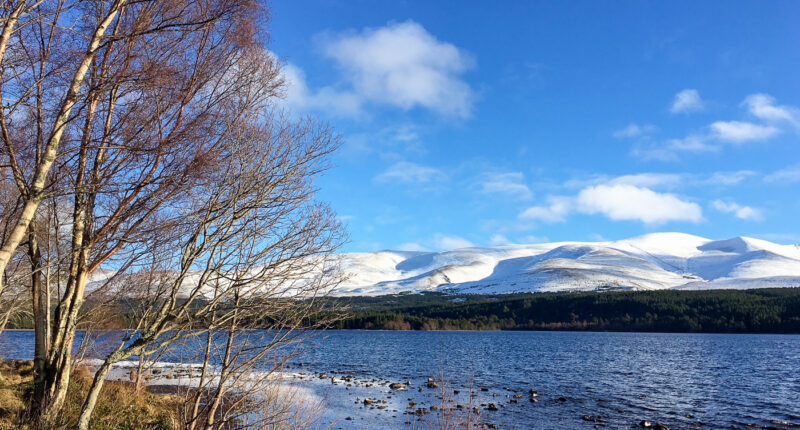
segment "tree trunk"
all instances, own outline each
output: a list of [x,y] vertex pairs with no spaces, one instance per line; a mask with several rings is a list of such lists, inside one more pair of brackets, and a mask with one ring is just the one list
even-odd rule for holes
[[34,391],[32,407],[35,415],[41,406],[40,402],[45,392],[44,377],[45,362],[48,354],[49,334],[49,291],[45,291],[47,287],[42,281],[43,273],[41,254],[36,233],[36,225],[34,221],[29,228],[28,250],[31,266],[31,275],[32,303],[34,322],[35,341],[34,360]]
[[76,427],[77,430],[87,430],[88,428],[90,419],[96,405],[98,397],[104,384],[106,377],[109,372],[114,361],[112,360],[106,360],[100,367],[95,375],[87,397],[85,401],[80,415]]
[[76,281],[74,299],[69,302],[69,309],[59,309],[59,312],[67,312],[66,318],[59,318],[59,325],[55,331],[55,337],[60,340],[52,346],[45,370],[45,390],[44,394],[46,397],[39,422],[46,427],[54,422],[60,413],[65,400],[72,370],[72,352],[77,324],[78,311],[82,305],[84,292],[88,278],[86,273],[80,273]]

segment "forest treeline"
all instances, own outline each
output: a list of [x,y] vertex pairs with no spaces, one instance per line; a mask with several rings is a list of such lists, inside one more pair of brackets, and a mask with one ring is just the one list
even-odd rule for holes
[[738,333],[800,333],[800,288],[775,289],[688,291],[675,290],[569,293],[534,293],[503,295],[447,295],[435,293],[343,298],[331,299],[338,305],[349,306],[348,315],[334,324],[336,329],[440,330],[557,330]]
[[[772,289],[691,291],[666,290],[656,291],[620,291],[565,293],[529,293],[486,295],[456,295],[439,293],[401,294],[377,296],[331,297],[315,300],[324,302],[320,307],[332,310],[307,316],[303,326],[316,327],[323,325],[333,329],[400,330],[543,330],[724,333],[800,333],[800,288],[776,288]],[[126,303],[103,307],[106,315],[98,329],[134,329],[136,304]],[[32,329],[33,320],[22,316],[8,323],[11,329]],[[273,318],[264,318],[250,324],[252,328],[274,324]]]

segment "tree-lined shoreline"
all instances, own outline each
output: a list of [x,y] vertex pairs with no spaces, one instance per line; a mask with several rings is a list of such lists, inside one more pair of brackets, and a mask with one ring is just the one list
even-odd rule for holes
[[[329,297],[318,300],[321,309],[332,309],[309,317],[304,326],[317,327],[324,321],[328,329],[403,330],[480,330],[591,331],[637,332],[800,334],[800,288],[773,288],[769,289],[687,291],[676,290],[536,293],[482,295],[452,295],[441,293],[403,294],[375,296]],[[115,316],[109,316],[106,330],[133,329],[125,323],[131,319],[127,311],[122,310]],[[9,323],[9,329],[26,330],[34,327],[31,319],[19,319]],[[260,328],[258,323],[250,328]]]
[[350,311],[348,316],[334,323],[334,329],[436,330],[522,330],[721,333],[800,333],[800,288],[779,288],[775,289],[687,291],[676,290],[593,292],[577,293],[525,293],[505,295],[448,295],[436,293],[329,299],[340,305],[349,305]]

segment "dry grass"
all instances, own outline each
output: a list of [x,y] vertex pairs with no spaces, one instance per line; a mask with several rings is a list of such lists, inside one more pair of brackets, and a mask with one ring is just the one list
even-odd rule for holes
[[[108,381],[101,394],[91,425],[91,429],[102,430],[171,430],[180,428],[177,413],[182,399],[168,395],[159,395],[143,391],[137,394],[133,384],[126,382],[116,382]],[[27,399],[33,388],[32,363],[23,361],[0,361],[0,429],[31,429],[26,422],[27,412]],[[86,368],[78,368],[73,375],[69,394],[61,417],[60,428],[69,428],[76,422],[85,396],[91,383],[91,374]]]

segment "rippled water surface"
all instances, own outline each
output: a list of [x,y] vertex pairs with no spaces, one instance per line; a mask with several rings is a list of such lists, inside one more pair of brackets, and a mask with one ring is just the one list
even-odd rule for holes
[[[475,388],[478,404],[491,402],[501,406],[498,411],[481,411],[482,419],[504,428],[591,428],[596,425],[608,428],[629,428],[646,419],[664,424],[671,428],[744,428],[750,426],[788,427],[788,423],[800,424],[800,336],[758,335],[535,332],[434,332],[330,331],[321,336],[291,367],[308,372],[351,373],[364,380],[412,381],[414,388],[423,386],[426,378],[443,376],[448,385],[463,392],[454,400],[462,402],[470,384]],[[366,389],[331,389],[329,384],[324,387],[331,402],[331,413],[356,417],[353,421],[339,424],[344,427],[408,428],[409,416],[402,413],[408,398],[414,398],[419,407],[437,403],[436,389],[393,394],[387,387],[374,387],[372,397],[390,397],[389,410],[371,411],[352,400],[357,396],[371,395]],[[31,358],[32,336],[31,332],[6,332],[0,340],[0,351],[7,358]],[[529,389],[539,390],[538,403],[528,402]],[[515,393],[525,394],[517,404],[512,401]],[[584,415],[599,418],[598,422],[586,422]]]

